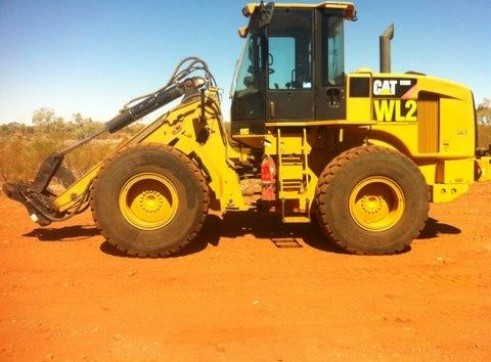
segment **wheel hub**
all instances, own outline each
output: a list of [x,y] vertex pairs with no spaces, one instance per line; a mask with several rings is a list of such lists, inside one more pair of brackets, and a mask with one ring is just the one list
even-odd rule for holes
[[367,214],[376,214],[382,210],[383,206],[383,199],[379,196],[375,196],[372,195],[368,196],[363,196],[361,200],[360,201],[360,205]]
[[159,193],[153,190],[151,191],[144,191],[139,198],[139,203],[142,210],[149,213],[153,213],[157,212],[162,208],[164,197]]
[[129,224],[137,228],[144,230],[154,230],[162,227],[168,224],[175,216],[177,212],[178,202],[177,191],[173,183],[169,179],[158,173],[143,173],[135,176],[126,182],[121,190],[119,198],[119,205],[123,216]]
[[403,192],[399,185],[393,180],[385,177],[370,177],[360,182],[356,185],[351,193],[349,203],[349,207],[352,218],[360,227],[368,231],[381,232],[389,229],[399,222],[405,210],[405,201]]

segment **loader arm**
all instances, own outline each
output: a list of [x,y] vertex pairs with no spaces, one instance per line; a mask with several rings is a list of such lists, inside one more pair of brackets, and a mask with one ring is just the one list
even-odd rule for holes
[[[104,133],[114,133],[154,111],[185,95],[195,94],[198,90],[206,85],[215,84],[214,78],[209,71],[205,62],[198,58],[188,57],[179,63],[168,82],[161,88],[154,92],[134,99],[124,106],[118,115],[105,123],[104,127],[88,137],[69,147],[48,157],[43,163],[33,181],[6,182],[3,186],[3,191],[8,197],[21,203],[25,206],[32,220],[43,226],[47,225],[52,222],[65,220],[85,210],[89,205],[91,185],[103,163],[101,161],[59,195],[55,195],[48,188],[55,174],[62,164],[65,155],[86,144]],[[129,145],[142,141],[161,125],[165,123],[165,115],[146,128],[131,140],[124,142],[117,147],[116,152]],[[193,72],[201,72],[205,75],[190,77]]]
[[[247,210],[248,206],[244,202],[236,172],[228,160],[232,158],[237,158],[237,151],[229,146],[223,126],[219,107],[218,90],[212,88],[204,91],[202,97],[196,97],[192,100],[183,102],[169,112],[161,116],[131,139],[123,142],[112,153],[116,154],[123,149],[138,143],[154,143],[170,145],[196,161],[206,175],[208,185],[219,202],[221,211],[230,210]],[[96,165],[61,194],[52,202],[59,212],[65,212],[73,208],[79,198],[88,193],[93,182],[103,164],[112,158],[111,154],[107,160],[102,161]]]

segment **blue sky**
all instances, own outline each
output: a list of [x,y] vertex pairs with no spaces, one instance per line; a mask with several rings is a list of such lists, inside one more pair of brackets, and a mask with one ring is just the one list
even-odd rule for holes
[[[177,62],[188,55],[196,55],[207,61],[219,84],[224,90],[224,117],[228,119],[228,95],[236,60],[239,55],[243,40],[237,36],[237,29],[247,23],[240,11],[247,1],[236,0],[169,0],[165,1],[91,0],[0,0],[0,123],[17,122],[31,123],[33,110],[48,106],[68,121],[76,111],[100,121],[109,120],[127,100],[156,89],[166,82]],[[395,23],[396,31],[392,49],[393,54],[392,71],[399,72],[413,70],[462,83],[473,89],[477,102],[481,102],[484,97],[491,98],[491,29],[489,25],[491,1],[487,0],[360,0],[356,3],[359,21],[347,23],[346,42],[346,70],[352,71],[360,67],[378,68],[378,36],[391,22]]]

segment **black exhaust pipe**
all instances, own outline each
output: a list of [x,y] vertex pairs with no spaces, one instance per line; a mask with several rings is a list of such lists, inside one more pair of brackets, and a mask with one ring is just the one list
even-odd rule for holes
[[387,28],[382,34],[379,38],[380,50],[380,73],[391,73],[391,41],[394,35],[394,24],[390,24]]

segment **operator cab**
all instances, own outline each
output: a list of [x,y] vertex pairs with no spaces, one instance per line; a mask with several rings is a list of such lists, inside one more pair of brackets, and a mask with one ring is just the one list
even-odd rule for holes
[[301,123],[323,120],[345,119],[344,23],[344,19],[355,20],[354,4],[326,2],[320,4],[311,5],[281,4],[249,4],[243,10],[243,14],[250,19],[248,27],[240,29],[240,33],[246,40],[237,68],[232,90],[231,125],[232,135],[266,135],[266,127],[278,124]]

